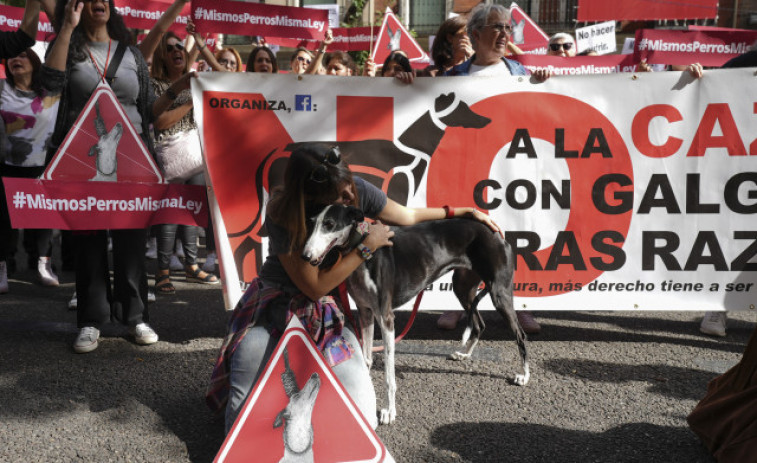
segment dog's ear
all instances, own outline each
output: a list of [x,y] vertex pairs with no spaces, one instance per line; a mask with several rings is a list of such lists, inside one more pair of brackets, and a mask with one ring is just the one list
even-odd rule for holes
[[288,420],[289,416],[286,409],[285,409],[280,412],[277,415],[274,421],[273,428],[275,429],[282,426],[284,424],[284,420]]
[[361,222],[365,220],[365,218],[362,210],[356,208],[351,206],[347,206],[347,215],[350,220],[356,222]]

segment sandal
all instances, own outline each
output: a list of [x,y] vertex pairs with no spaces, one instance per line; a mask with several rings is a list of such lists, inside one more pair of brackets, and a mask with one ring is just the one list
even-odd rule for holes
[[204,272],[199,266],[194,269],[190,267],[186,267],[186,278],[188,282],[194,282],[213,285],[219,283],[220,281],[216,276],[210,273]]
[[169,295],[171,294],[175,294],[176,290],[170,280],[170,274],[157,274],[155,277],[155,292],[161,294]]

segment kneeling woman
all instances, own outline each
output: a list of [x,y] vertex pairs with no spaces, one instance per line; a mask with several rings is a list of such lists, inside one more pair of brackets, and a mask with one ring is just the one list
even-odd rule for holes
[[[446,218],[448,213],[442,208],[407,208],[387,198],[382,191],[352,174],[336,148],[310,145],[298,149],[292,153],[285,172],[283,188],[275,192],[267,209],[266,225],[269,236],[269,254],[259,273],[235,308],[206,396],[209,406],[216,411],[226,409],[226,432],[230,430],[246,399],[292,316],[298,317],[351,397],[374,428],[377,424],[375,391],[359,345],[352,328],[344,324],[343,306],[336,288],[364,261],[358,251],[350,252],[329,269],[314,267],[300,257],[307,235],[305,211],[311,206],[334,204],[352,205],[362,209],[366,216],[394,225],[410,225],[425,221]],[[384,246],[391,246],[392,231],[385,225],[379,222],[370,226],[364,244],[372,251]],[[496,231],[500,231],[488,216],[471,208],[452,209],[454,216],[466,216],[480,220]]]

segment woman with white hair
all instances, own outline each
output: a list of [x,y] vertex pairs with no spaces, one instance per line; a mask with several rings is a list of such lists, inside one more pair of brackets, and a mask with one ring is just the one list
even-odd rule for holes
[[552,56],[571,57],[576,56],[576,46],[574,38],[568,33],[561,32],[555,34],[550,38],[548,48],[547,54]]

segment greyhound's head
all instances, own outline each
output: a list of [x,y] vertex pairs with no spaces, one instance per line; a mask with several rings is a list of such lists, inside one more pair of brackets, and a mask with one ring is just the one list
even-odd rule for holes
[[316,373],[312,374],[302,389],[298,387],[294,373],[289,364],[288,351],[284,349],[285,370],[282,374],[282,381],[286,395],[290,398],[287,406],[276,416],[273,427],[276,428],[284,426],[284,444],[290,451],[299,454],[311,449],[313,442],[312,413],[321,383],[320,376]]
[[440,95],[435,101],[435,111],[439,120],[449,127],[476,128],[482,128],[489,124],[492,120],[487,117],[474,113],[467,104],[461,100],[453,93]]
[[[308,219],[308,237],[302,252],[302,258],[315,266],[321,265],[329,252],[333,249],[349,248],[355,234],[356,225],[364,221],[364,216],[361,210],[350,206],[328,205],[316,215]],[[352,246],[357,246],[359,241]]]
[[512,42],[517,45],[525,43],[524,35],[525,19],[521,19],[518,23],[513,19],[511,20],[512,34]]

